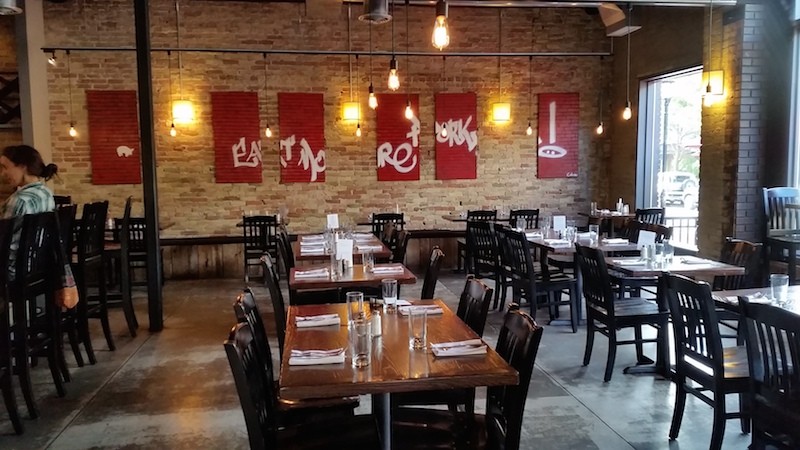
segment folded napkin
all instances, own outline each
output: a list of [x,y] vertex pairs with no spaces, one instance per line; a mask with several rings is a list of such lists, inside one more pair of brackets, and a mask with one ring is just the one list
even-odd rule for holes
[[321,269],[299,270],[295,270],[295,278],[317,278],[328,277],[329,271],[326,267]]
[[539,239],[543,238],[543,234],[540,232],[526,232],[525,235],[527,239]]
[[436,305],[411,305],[409,306],[402,306],[398,308],[402,316],[403,315],[409,315],[412,310],[417,311],[426,311],[428,315],[434,315],[443,314],[443,310],[440,306]]
[[373,268],[373,273],[378,274],[403,273],[404,271],[403,265],[378,265]]
[[338,314],[322,314],[324,315],[304,316],[296,316],[296,324],[297,328],[303,328],[334,325],[340,325],[340,318]]
[[379,250],[383,247],[382,246],[378,245],[368,245],[358,244],[357,247],[360,250]]
[[308,241],[304,240],[300,242],[300,243],[301,248],[310,247],[322,247],[326,246],[324,241]]
[[549,245],[555,245],[553,246],[564,245],[570,245],[570,242],[564,239],[544,239],[544,242]]
[[306,241],[324,241],[325,239],[324,235],[320,234],[316,234],[314,235],[306,235],[301,237],[301,242]]
[[321,255],[325,254],[325,250],[326,251],[324,247],[313,247],[311,248],[307,247],[303,247],[300,251],[301,254],[306,255],[310,254]]
[[686,257],[684,257],[679,260],[682,264],[691,265],[699,265],[708,264],[711,262],[709,261],[698,258]]
[[471,340],[431,344],[431,349],[435,356],[439,357],[458,356],[475,355],[486,354],[487,350],[487,346],[479,339],[473,339]]
[[629,244],[629,240],[624,238],[607,238],[602,240],[602,243],[608,245],[625,245]]
[[354,233],[353,235],[355,239],[360,240],[364,240],[376,238],[374,237],[376,236],[371,233]]
[[[760,292],[745,296],[750,303],[770,304],[772,303],[772,299]],[[724,298],[734,304],[738,304],[739,300],[738,296],[729,296]]]
[[646,261],[632,259],[628,259],[624,260],[617,259],[612,261],[615,265],[622,266],[639,266],[646,265]]
[[344,363],[345,359],[345,352],[343,348],[336,348],[338,349],[326,350],[292,350],[289,359],[289,365],[310,365],[333,364]]
[[402,299],[398,299],[396,302],[396,306],[400,307],[401,306],[408,306],[413,305],[408,300]]
[[587,232],[581,232],[576,234],[578,239],[587,240],[591,238],[591,233]]

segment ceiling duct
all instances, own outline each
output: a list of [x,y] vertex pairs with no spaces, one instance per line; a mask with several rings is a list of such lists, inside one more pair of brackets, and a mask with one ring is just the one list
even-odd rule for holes
[[621,37],[636,31],[641,28],[637,20],[632,17],[630,21],[626,21],[625,13],[617,6],[611,3],[603,3],[598,6],[598,10],[602,21],[606,28],[606,35],[609,37]]
[[364,13],[358,17],[360,21],[369,22],[376,24],[380,24],[388,22],[393,19],[389,11],[389,0],[364,0]]
[[22,8],[18,7],[16,0],[0,0],[0,15],[17,15],[23,12]]

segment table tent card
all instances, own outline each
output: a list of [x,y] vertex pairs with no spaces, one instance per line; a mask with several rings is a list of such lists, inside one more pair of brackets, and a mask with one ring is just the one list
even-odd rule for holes
[[557,232],[558,232],[562,231],[566,229],[566,216],[562,215],[554,215],[552,218],[552,229]]
[[327,229],[333,230],[339,228],[339,225],[338,214],[327,214]]
[[353,264],[353,239],[339,239],[336,243],[336,259],[346,261],[346,266],[350,268]]
[[655,244],[656,238],[656,233],[651,231],[641,230],[638,235],[637,248],[641,248],[642,246],[651,244]]

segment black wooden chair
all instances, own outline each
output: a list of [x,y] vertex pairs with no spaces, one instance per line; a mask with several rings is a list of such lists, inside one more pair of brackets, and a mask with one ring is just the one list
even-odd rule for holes
[[[586,300],[587,336],[583,365],[588,365],[591,358],[595,332],[600,333],[609,339],[607,360],[604,378],[605,383],[611,379],[616,353],[616,346],[634,344],[636,347],[637,361],[641,363],[651,362],[643,356],[642,343],[658,342],[658,339],[646,339],[642,337],[642,326],[647,325],[657,328],[661,333],[665,333],[668,322],[668,310],[661,311],[655,303],[641,298],[617,298],[614,293],[603,253],[597,249],[576,244],[578,263],[583,279],[583,293]],[[635,339],[621,341],[617,339],[617,331],[623,328],[634,328]],[[668,347],[664,345],[661,351],[666,352]],[[662,355],[666,362],[668,356]]]
[[268,290],[273,308],[276,335],[278,340],[280,357],[281,361],[283,360],[283,353],[285,338],[287,315],[282,293],[279,285],[274,264],[270,255],[264,254],[261,259],[263,266],[265,284]]
[[521,209],[519,210],[511,210],[509,216],[509,226],[513,228],[517,226],[518,219],[523,219],[525,222],[525,229],[538,229],[539,227],[538,223],[539,219],[540,209]]
[[56,208],[59,208],[72,205],[72,201],[71,196],[65,195],[54,195],[54,202],[56,206]]
[[[612,270],[610,273],[612,283],[616,286],[620,297],[623,297],[628,294],[633,297],[639,297],[643,288],[652,288],[649,290],[644,290],[655,295],[655,291],[658,285],[658,277],[632,277]],[[670,239],[672,234],[672,228],[660,224],[643,222],[638,220],[634,220],[626,224],[626,231],[628,238],[631,242],[638,242],[641,231],[649,231],[655,233],[655,243],[661,243],[666,239]],[[629,254],[638,257],[639,251],[634,251]],[[628,255],[628,252],[620,252],[624,255]]]
[[244,265],[245,281],[249,281],[249,268],[253,266],[261,266],[260,258],[265,253],[269,253],[273,258],[277,258],[277,241],[276,237],[278,224],[276,216],[243,216],[242,221],[244,244]]
[[495,297],[499,296],[500,287],[503,280],[502,274],[500,272],[500,259],[498,245],[494,230],[495,224],[490,222],[481,221],[467,222],[466,239],[467,271],[479,278],[488,278],[494,280],[497,291]]
[[[141,280],[137,280],[133,273],[140,268],[145,275],[147,274],[148,254],[146,244],[146,218],[142,217],[130,217],[129,224],[129,248],[128,257],[129,261],[128,266],[129,274],[132,285],[142,286],[147,284],[146,277]],[[163,249],[160,249],[158,256],[160,262],[161,272],[161,285],[165,282],[163,259]],[[121,229],[121,222],[115,225],[116,229]]]
[[405,222],[403,213],[373,213],[371,221],[371,228],[372,232],[376,237],[381,238],[383,234],[387,224],[392,224],[392,228],[401,231],[404,229]]
[[374,419],[369,416],[344,416],[339,412],[337,419],[321,420],[312,420],[299,424],[292,423],[287,424],[279,409],[279,401],[273,380],[266,369],[266,363],[261,357],[256,343],[258,339],[246,321],[235,326],[224,345],[244,416],[251,449],[291,448],[296,449],[361,448],[370,449],[379,449],[379,441]]
[[[15,272],[12,279],[9,273],[9,295],[13,309],[13,324],[11,328],[14,370],[18,377],[30,417],[37,418],[39,414],[33,395],[30,367],[30,358],[46,357],[59,398],[67,395],[62,381],[70,378],[64,358],[61,327],[61,308],[56,306],[54,294],[59,272],[58,265],[66,263],[61,256],[56,212],[47,212],[37,214],[25,215],[22,220],[21,232],[15,259]],[[36,304],[39,297],[44,299],[43,303]]]
[[636,209],[635,214],[634,220],[644,223],[664,225],[665,221],[665,208],[642,208],[640,209]]
[[409,240],[410,240],[411,234],[408,230],[397,231],[396,229],[397,235],[395,242],[396,242],[395,246],[392,250],[391,263],[399,263],[404,264]]
[[8,272],[9,250],[15,218],[0,219],[0,386],[9,418],[16,434],[22,434],[25,430],[19,414],[13,386],[13,374],[10,321],[10,300],[8,288]]
[[398,408],[393,417],[394,435],[399,449],[419,449],[442,448],[519,450],[524,410],[533,369],[543,330],[530,316],[518,310],[517,305],[512,305],[506,314],[499,335],[496,347],[497,353],[519,373],[519,383],[515,385],[492,386],[487,389],[486,413],[481,415],[475,414],[458,414],[454,420],[452,415],[444,411],[416,408]]
[[[745,274],[739,275],[715,276],[712,285],[713,291],[724,290],[734,290],[757,287],[760,279],[759,271],[762,254],[762,244],[728,237],[722,249],[720,261],[726,263],[745,268]],[[721,326],[732,330],[736,333],[729,335],[722,334],[721,338],[735,338],[739,344],[744,344],[744,333],[739,333],[744,318],[739,313],[717,307],[716,312]]]
[[[467,271],[471,270],[470,267],[469,256],[467,245],[467,240],[458,238],[457,241],[457,271],[465,270]],[[468,227],[470,222],[492,222],[496,220],[497,214],[497,210],[469,210],[466,218]]]
[[774,187],[772,188],[763,188],[764,220],[766,227],[767,236],[784,233],[795,230],[800,230],[800,211],[786,207],[790,204],[800,204],[800,188],[792,187]]
[[68,204],[57,208],[57,212],[59,228],[59,233],[62,245],[64,249],[65,255],[68,261],[72,261],[74,242],[74,227],[77,210],[77,205]]
[[800,449],[800,324],[797,313],[777,308],[771,305],[749,303],[747,298],[740,297],[739,302],[747,324],[747,346],[749,371],[751,382],[750,403],[752,423],[752,450],[763,450],[767,444],[784,449]]
[[132,291],[131,274],[129,270],[131,254],[130,243],[130,228],[132,197],[128,197],[125,203],[124,211],[122,219],[115,222],[119,225],[119,240],[118,245],[106,246],[107,262],[111,267],[116,275],[116,283],[107,290],[107,307],[122,307],[129,333],[131,337],[136,337],[139,324],[135,314],[132,298]]
[[82,216],[82,223],[77,246],[77,260],[75,277],[80,295],[80,301],[77,308],[78,314],[78,330],[85,347],[91,363],[96,363],[89,334],[88,319],[99,319],[109,350],[114,351],[115,347],[109,323],[106,272],[107,263],[104,246],[105,232],[105,224],[109,202],[104,201],[84,205]]
[[[677,275],[669,275],[666,283],[669,306],[674,331],[676,358],[674,380],[677,386],[676,399],[669,439],[676,439],[679,433],[684,412],[687,392],[692,394],[714,409],[714,416],[710,449],[717,450],[721,448],[727,419],[737,418],[741,420],[742,432],[750,432],[750,417],[747,411],[746,394],[749,388],[746,348],[742,347],[722,347],[714,301],[708,284]],[[726,394],[740,394],[740,411],[733,413],[726,412]],[[709,397],[706,392],[713,394]]]
[[428,266],[427,266],[423,283],[420,299],[433,299],[440,269],[442,261],[444,257],[444,253],[440,250],[438,246],[434,246],[431,251],[431,253]]

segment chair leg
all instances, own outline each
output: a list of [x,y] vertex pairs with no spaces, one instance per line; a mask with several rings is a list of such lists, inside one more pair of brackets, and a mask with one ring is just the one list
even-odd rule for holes
[[51,341],[49,345],[52,347],[48,349],[48,365],[59,397],[64,397],[66,394],[62,379],[62,374],[59,367],[58,356],[55,342]]
[[593,319],[589,316],[587,319],[587,330],[586,343],[584,355],[583,360],[583,366],[587,366],[590,362],[593,346],[594,336],[595,332],[594,328],[595,328]]
[[686,397],[685,382],[685,377],[681,377],[676,380],[676,387],[677,389],[674,409],[673,414],[672,422],[669,434],[669,438],[672,440],[677,439],[680,429],[685,408]]
[[608,353],[606,367],[604,377],[604,382],[610,381],[613,371],[617,347],[616,336],[616,330],[609,329]]
[[642,334],[642,329],[641,325],[636,325],[634,328],[635,342],[635,346],[637,361],[638,363],[642,363],[644,361],[644,357],[642,339],[643,339]]
[[19,414],[13,389],[13,378],[11,374],[11,368],[9,368],[9,372],[2,377],[2,383],[1,387],[5,405],[7,410],[15,432],[18,435],[23,434],[24,428]]
[[69,325],[67,332],[68,339],[75,359],[78,367],[84,367],[84,361],[80,350],[78,337],[74,323],[75,319],[73,317],[73,323]]
[[578,317],[579,312],[577,291],[575,287],[571,287],[569,290],[570,308],[570,318],[572,330],[573,333],[576,333],[580,318]]
[[725,395],[719,392],[714,392],[714,417],[713,421],[711,442],[708,450],[719,450],[722,444],[726,423],[726,418]]
[[739,396],[740,413],[741,415],[740,419],[741,429],[743,433],[747,434],[751,432],[751,427],[750,406],[749,395],[745,393],[740,393]]
[[96,364],[96,360],[94,352],[88,325],[88,319],[84,311],[83,314],[79,314],[77,325],[78,327],[78,335],[80,339],[84,346],[87,356],[89,363],[92,365]]
[[100,309],[100,318],[103,331],[108,347],[110,351],[115,351],[115,346],[112,333],[111,333],[107,307],[105,304],[101,304]]

